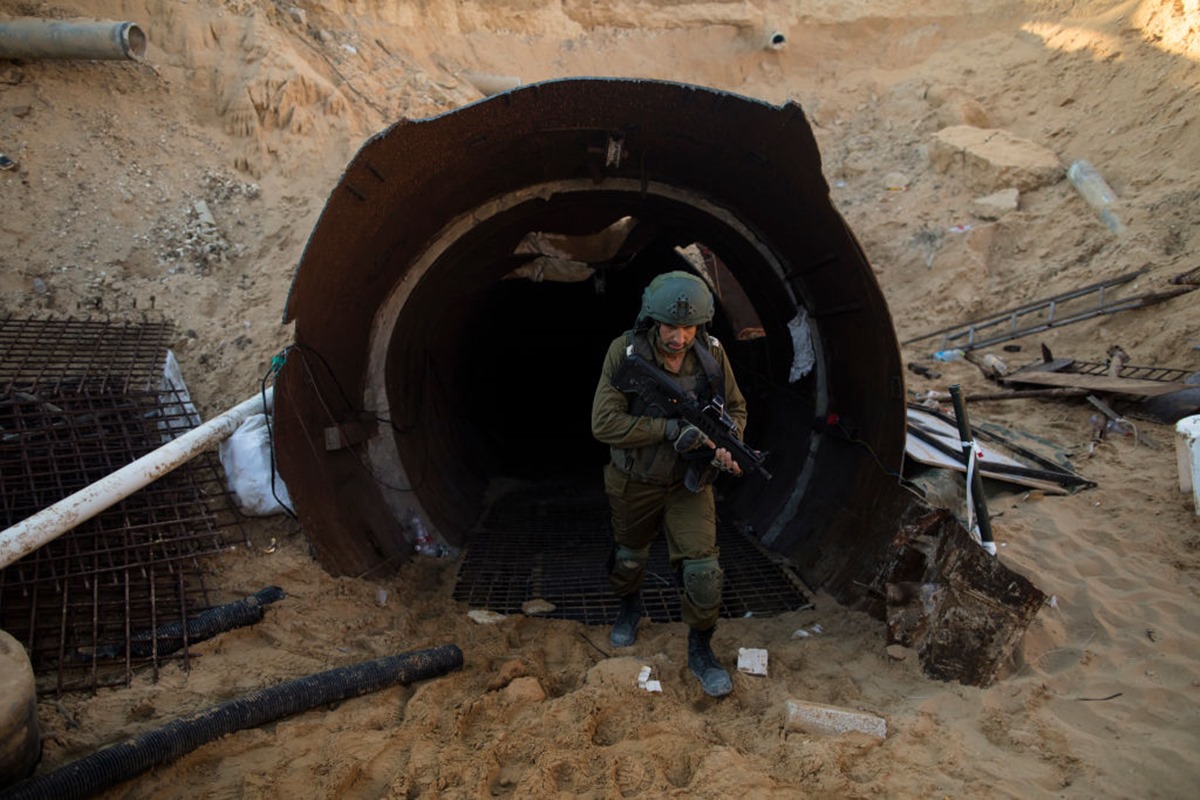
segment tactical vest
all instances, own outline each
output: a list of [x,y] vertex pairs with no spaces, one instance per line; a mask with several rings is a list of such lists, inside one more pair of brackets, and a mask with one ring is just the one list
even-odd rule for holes
[[[635,480],[658,485],[669,485],[683,481],[689,463],[675,451],[672,441],[665,441],[657,444],[634,449],[611,448],[612,459],[617,468]],[[715,399],[723,403],[725,394],[724,373],[709,349],[710,339],[706,333],[699,333],[691,348],[700,367],[699,371],[686,375],[675,375],[664,370],[664,374],[703,405]],[[634,330],[626,334],[626,353],[635,352],[651,364],[659,365],[646,331]],[[656,407],[649,407],[637,394],[627,393],[629,413],[634,416],[663,417],[664,413]]]

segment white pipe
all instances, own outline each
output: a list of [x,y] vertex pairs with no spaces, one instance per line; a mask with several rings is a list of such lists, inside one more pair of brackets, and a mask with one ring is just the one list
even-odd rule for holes
[[209,447],[229,437],[247,417],[272,406],[273,387],[267,387],[265,396],[257,395],[86,487],[25,519],[0,533],[0,569],[4,568],[163,476]]

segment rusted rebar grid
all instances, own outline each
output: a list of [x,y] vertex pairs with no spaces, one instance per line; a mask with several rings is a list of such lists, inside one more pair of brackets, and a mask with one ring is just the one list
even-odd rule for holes
[[[39,678],[39,691],[60,693],[129,683],[136,668],[146,664],[156,674],[165,658],[190,658],[187,647],[173,654],[138,654],[131,646],[133,638],[210,606],[202,556],[224,550],[245,539],[240,518],[229,499],[214,455],[207,452],[0,572],[0,625],[25,644]],[[85,487],[192,428],[196,420],[185,391],[164,381],[163,369],[172,330],[167,322],[110,323],[87,320],[18,320],[0,319],[0,522],[8,527]]]

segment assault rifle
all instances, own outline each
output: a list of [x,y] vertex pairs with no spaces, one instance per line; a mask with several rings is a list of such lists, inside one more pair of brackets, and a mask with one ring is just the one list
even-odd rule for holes
[[[623,392],[634,392],[650,407],[657,408],[668,417],[680,418],[699,429],[719,448],[727,450],[744,473],[755,473],[768,480],[772,477],[763,465],[767,454],[749,447],[737,437],[735,424],[720,401],[715,400],[702,406],[695,397],[685,391],[659,368],[636,353],[629,353],[613,378],[613,386]],[[689,490],[696,491],[715,476],[711,470],[702,470],[698,476],[695,469],[689,469],[686,481]]]

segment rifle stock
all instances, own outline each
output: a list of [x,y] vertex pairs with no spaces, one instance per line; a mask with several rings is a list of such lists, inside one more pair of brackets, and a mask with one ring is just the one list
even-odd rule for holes
[[680,418],[693,425],[701,431],[719,448],[727,450],[744,473],[754,473],[768,480],[772,477],[763,465],[767,454],[751,448],[736,436],[736,426],[720,403],[712,402],[701,406],[699,402],[654,365],[636,353],[630,353],[614,376],[612,385],[620,391],[637,393],[647,405],[658,409],[668,417]]

